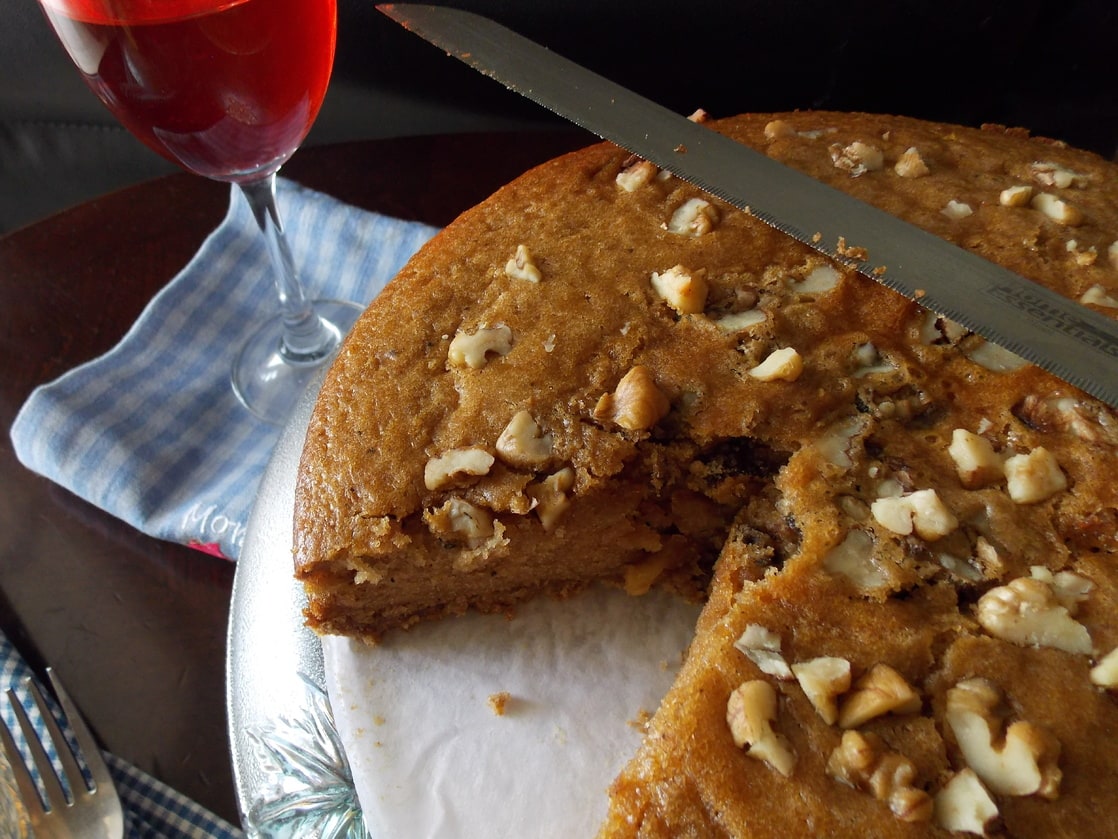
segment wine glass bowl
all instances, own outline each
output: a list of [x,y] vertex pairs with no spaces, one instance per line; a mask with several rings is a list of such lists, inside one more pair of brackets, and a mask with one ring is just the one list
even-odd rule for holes
[[269,422],[283,423],[316,367],[329,358],[361,310],[356,305],[339,301],[309,301],[304,297],[275,203],[275,173],[303,141],[320,109],[330,79],[336,41],[336,0],[39,0],[61,42],[89,86],[132,134],[165,158],[193,173],[240,186],[262,232],[275,272],[280,314],[263,324],[238,355],[232,377],[234,391],[250,411]]

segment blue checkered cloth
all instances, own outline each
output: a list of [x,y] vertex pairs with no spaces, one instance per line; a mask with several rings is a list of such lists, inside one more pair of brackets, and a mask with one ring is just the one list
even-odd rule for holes
[[[125,820],[125,836],[129,839],[243,839],[244,833],[240,830],[136,767],[109,752],[102,752],[122,802]],[[34,674],[4,634],[0,632],[0,694],[13,690],[27,714],[61,777],[62,768],[39,711],[28,690],[27,679],[35,680]],[[11,733],[23,756],[24,762],[36,774],[26,743],[11,705],[6,701],[0,701],[0,717]],[[74,749],[75,744],[65,722],[64,716],[50,693],[36,680],[41,692]]]
[[[239,190],[234,189],[226,218],[208,238],[192,261],[155,297],[125,337],[110,352],[33,391],[10,431],[15,451],[23,464],[148,534],[233,559],[239,555],[255,491],[281,430],[252,417],[237,401],[228,378],[234,357],[246,333],[277,308],[273,279],[263,238]],[[296,264],[309,296],[368,303],[436,229],[359,210],[280,178],[277,198]]]

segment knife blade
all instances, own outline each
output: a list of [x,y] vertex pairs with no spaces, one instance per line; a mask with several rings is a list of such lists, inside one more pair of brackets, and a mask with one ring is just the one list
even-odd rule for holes
[[[1118,408],[1118,323],[984,258],[959,247],[713,131],[611,81],[481,15],[447,7],[418,4],[380,4],[376,8],[413,33],[517,93],[741,209],[773,227],[1033,363],[1112,406]],[[851,259],[852,253],[866,253],[866,259]]]

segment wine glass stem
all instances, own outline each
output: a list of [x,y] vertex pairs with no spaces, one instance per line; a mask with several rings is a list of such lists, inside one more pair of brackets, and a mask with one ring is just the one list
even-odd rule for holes
[[273,267],[283,325],[283,333],[278,352],[285,362],[293,364],[312,364],[332,353],[338,342],[338,332],[327,325],[315,312],[311,303],[306,297],[298,277],[277,208],[275,187],[276,177],[274,173],[239,185],[265,238],[267,248]]

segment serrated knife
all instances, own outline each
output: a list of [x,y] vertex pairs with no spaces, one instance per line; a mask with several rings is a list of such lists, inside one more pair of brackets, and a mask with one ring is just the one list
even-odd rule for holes
[[[1118,408],[1118,323],[1046,288],[744,146],[623,87],[480,15],[452,8],[417,4],[382,4],[376,7],[407,29],[517,93],[753,215],[760,220],[961,325]],[[863,262],[850,259],[852,251],[869,254]]]

